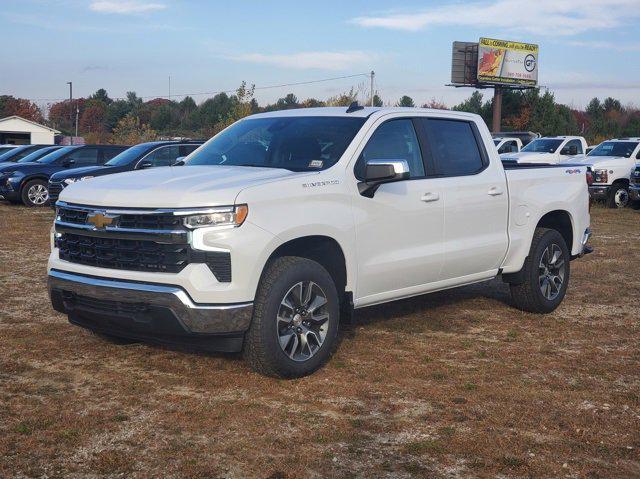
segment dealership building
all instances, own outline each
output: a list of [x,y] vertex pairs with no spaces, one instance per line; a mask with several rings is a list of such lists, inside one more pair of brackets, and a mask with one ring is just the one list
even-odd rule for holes
[[54,129],[17,116],[12,116],[0,119],[0,144],[14,144],[18,145],[25,144],[55,144],[55,135],[61,132]]

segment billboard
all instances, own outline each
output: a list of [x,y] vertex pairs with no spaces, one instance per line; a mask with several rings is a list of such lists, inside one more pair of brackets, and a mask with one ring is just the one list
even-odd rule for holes
[[478,50],[477,78],[478,82],[487,84],[506,85],[535,86],[538,80],[538,45],[485,38],[480,38]]
[[452,47],[451,83],[455,86],[475,86],[477,82],[478,52],[478,42],[466,42],[454,41]]

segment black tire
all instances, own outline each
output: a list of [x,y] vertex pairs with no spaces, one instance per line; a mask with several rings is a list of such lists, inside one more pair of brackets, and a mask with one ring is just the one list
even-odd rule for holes
[[630,198],[628,186],[627,186],[622,183],[617,183],[612,185],[610,189],[606,200],[606,204],[608,208],[616,209],[617,208],[623,208],[627,207],[631,203]]
[[[525,311],[542,314],[550,313],[558,307],[565,296],[570,277],[570,253],[562,235],[556,230],[545,228],[537,228],[534,234],[529,254],[525,261],[522,273],[523,283],[510,284],[511,295],[514,306]],[[545,272],[539,267],[544,253],[553,249],[553,244],[560,248],[561,254],[560,258],[564,260],[562,267],[562,283],[551,294],[558,293],[550,299],[542,291],[545,278],[540,274]],[[548,288],[553,288],[546,277]],[[559,270],[557,276],[560,276]]]
[[[46,181],[40,179],[36,179],[27,182],[23,187],[21,191],[21,196],[22,202],[25,206],[32,207],[42,207],[49,204],[48,195],[48,185]],[[46,192],[46,200],[42,202],[35,201],[30,198],[30,192],[32,188],[39,188],[43,187]]]
[[[334,281],[326,269],[316,262],[305,258],[290,256],[275,259],[268,265],[262,276],[254,304],[254,311],[251,325],[245,336],[244,357],[254,371],[264,375],[282,378],[296,378],[311,374],[325,364],[336,349],[340,309],[339,298]],[[320,287],[314,290],[326,299],[326,303],[316,310],[324,315],[328,314],[328,319],[322,324],[326,324],[326,333],[320,347],[315,340],[316,353],[311,353],[312,345],[308,346],[309,359],[292,360],[293,348],[303,343],[301,337],[294,330],[286,334],[286,328],[295,328],[293,319],[290,323],[277,320],[279,312],[284,316],[289,309],[293,318],[293,307],[280,311],[285,300],[301,282],[300,297],[305,284],[316,284],[310,288]],[[287,334],[291,334],[292,341],[281,347],[280,340]],[[315,313],[304,310],[303,315],[308,315],[306,323],[310,324]],[[295,314],[296,322],[304,318],[299,314]],[[289,353],[284,352],[287,347],[291,348]],[[308,338],[308,334],[303,335]]]

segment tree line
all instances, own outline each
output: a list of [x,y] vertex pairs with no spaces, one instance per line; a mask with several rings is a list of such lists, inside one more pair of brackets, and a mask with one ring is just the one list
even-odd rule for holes
[[[160,98],[145,101],[134,92],[128,92],[125,99],[111,99],[104,88],[85,98],[61,101],[47,105],[46,113],[32,101],[5,95],[0,97],[0,118],[15,115],[51,126],[66,135],[74,134],[77,108],[78,131],[87,143],[106,143],[131,144],[166,137],[208,138],[235,121],[250,114],[285,109],[327,106],[347,106],[359,99],[362,104],[368,104],[368,93],[361,88],[355,88],[324,100],[310,98],[300,101],[292,92],[270,104],[260,106],[254,97],[255,88],[243,82],[233,94],[220,93],[198,104],[190,95],[179,101]],[[591,145],[611,137],[640,136],[640,110],[630,106],[623,106],[619,100],[608,98],[602,101],[597,98],[592,99],[585,110],[579,110],[556,102],[552,92],[534,89],[523,91],[503,91],[503,131],[532,131],[547,135],[584,135]],[[465,100],[450,109],[480,114],[489,126],[492,113],[492,100],[484,100],[482,93],[476,90]],[[374,105],[413,107],[418,106],[410,96],[404,95],[396,101],[385,102],[376,91],[373,100]],[[421,107],[448,109],[445,104],[433,99]]]

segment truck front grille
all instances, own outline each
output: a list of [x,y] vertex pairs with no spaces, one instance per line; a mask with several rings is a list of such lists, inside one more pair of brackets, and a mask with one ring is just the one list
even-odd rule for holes
[[57,200],[60,194],[64,188],[64,184],[61,182],[55,182],[49,181],[48,186],[49,197],[52,204]]
[[137,271],[173,273],[179,273],[190,263],[203,263],[207,265],[219,282],[231,282],[231,258],[229,252],[211,252],[193,250],[188,244],[164,244],[151,241],[132,240],[90,236],[67,233],[57,234],[56,245],[59,250],[60,259],[73,263],[102,268]]
[[[117,216],[114,226],[121,228],[137,229],[144,230],[176,230],[182,228],[181,217],[166,213],[152,214],[130,214],[124,213]],[[66,207],[58,207],[58,213],[59,221],[72,224],[85,225],[87,222],[87,215],[92,211],[85,209]]]

